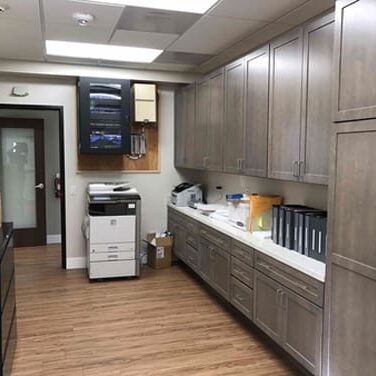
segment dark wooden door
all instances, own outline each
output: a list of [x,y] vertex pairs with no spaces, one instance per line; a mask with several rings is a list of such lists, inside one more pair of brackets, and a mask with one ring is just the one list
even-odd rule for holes
[[244,90],[244,59],[240,59],[225,67],[225,118],[224,127],[223,150],[223,172],[241,174],[244,170]]
[[298,171],[300,152],[301,109],[302,97],[303,38],[303,28],[298,28],[286,34],[273,42],[270,51],[270,92],[269,115],[269,143],[268,176],[272,178],[287,180],[299,180],[299,171]]
[[300,175],[302,180],[309,183],[328,184],[329,148],[329,130],[331,126],[331,99],[333,54],[334,36],[334,14],[330,14],[310,24],[305,28],[304,39],[304,72],[303,95],[303,107],[300,161]]
[[[14,242],[16,247],[37,246],[46,245],[46,218],[45,185],[44,144],[43,119],[22,119],[0,118],[1,142],[2,146],[1,155],[1,184],[3,212],[8,217],[3,220],[14,222]],[[14,185],[16,194],[6,187],[10,187]]]
[[267,160],[268,138],[268,110],[269,88],[269,44],[246,56],[245,61],[245,155],[245,174],[252,176],[267,177]]
[[375,67],[376,45],[376,24],[375,20],[376,8],[376,2],[373,0],[338,0],[336,4],[335,59],[333,108],[335,121],[343,121],[372,118],[376,118],[376,72]]

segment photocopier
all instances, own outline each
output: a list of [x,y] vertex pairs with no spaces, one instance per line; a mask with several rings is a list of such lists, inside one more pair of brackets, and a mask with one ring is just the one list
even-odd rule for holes
[[140,234],[141,212],[141,198],[136,189],[131,187],[128,182],[116,182],[114,183],[89,183],[87,189],[87,197],[86,214],[83,226],[83,230],[86,241],[88,278],[93,279],[140,276],[140,249],[141,243]]

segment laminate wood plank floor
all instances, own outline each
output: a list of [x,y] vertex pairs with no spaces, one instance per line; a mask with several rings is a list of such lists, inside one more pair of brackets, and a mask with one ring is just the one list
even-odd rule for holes
[[257,335],[243,325],[227,310],[194,278],[179,266],[157,271],[145,268],[140,279],[89,283],[84,270],[63,271],[60,267],[60,254],[58,245],[45,247],[16,249],[16,282],[18,333],[18,343],[12,376],[192,376],[251,376],[272,375],[276,376],[297,375],[295,371]]

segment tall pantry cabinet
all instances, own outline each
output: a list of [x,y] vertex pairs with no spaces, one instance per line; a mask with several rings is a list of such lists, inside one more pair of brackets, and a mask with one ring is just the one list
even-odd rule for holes
[[372,0],[341,0],[336,2],[335,46],[333,116],[336,122],[333,126],[331,142],[331,179],[329,189],[329,226],[325,318],[325,349],[324,375],[354,376],[352,375],[374,376],[376,371],[376,327],[375,323],[376,311],[376,236],[375,232],[376,212],[373,204],[376,200],[376,177],[374,163],[376,159],[376,71],[374,67],[374,58],[376,54],[376,25],[374,18],[376,11],[376,2]]

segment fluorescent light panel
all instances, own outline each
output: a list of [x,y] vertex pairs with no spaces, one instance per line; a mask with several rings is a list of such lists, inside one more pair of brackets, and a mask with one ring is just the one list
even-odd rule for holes
[[90,2],[111,4],[118,5],[130,6],[155,9],[185,12],[203,14],[215,4],[219,0],[85,0]]
[[46,51],[47,55],[89,59],[126,62],[151,63],[164,51],[155,49],[108,45],[62,41],[50,40],[46,40]]

